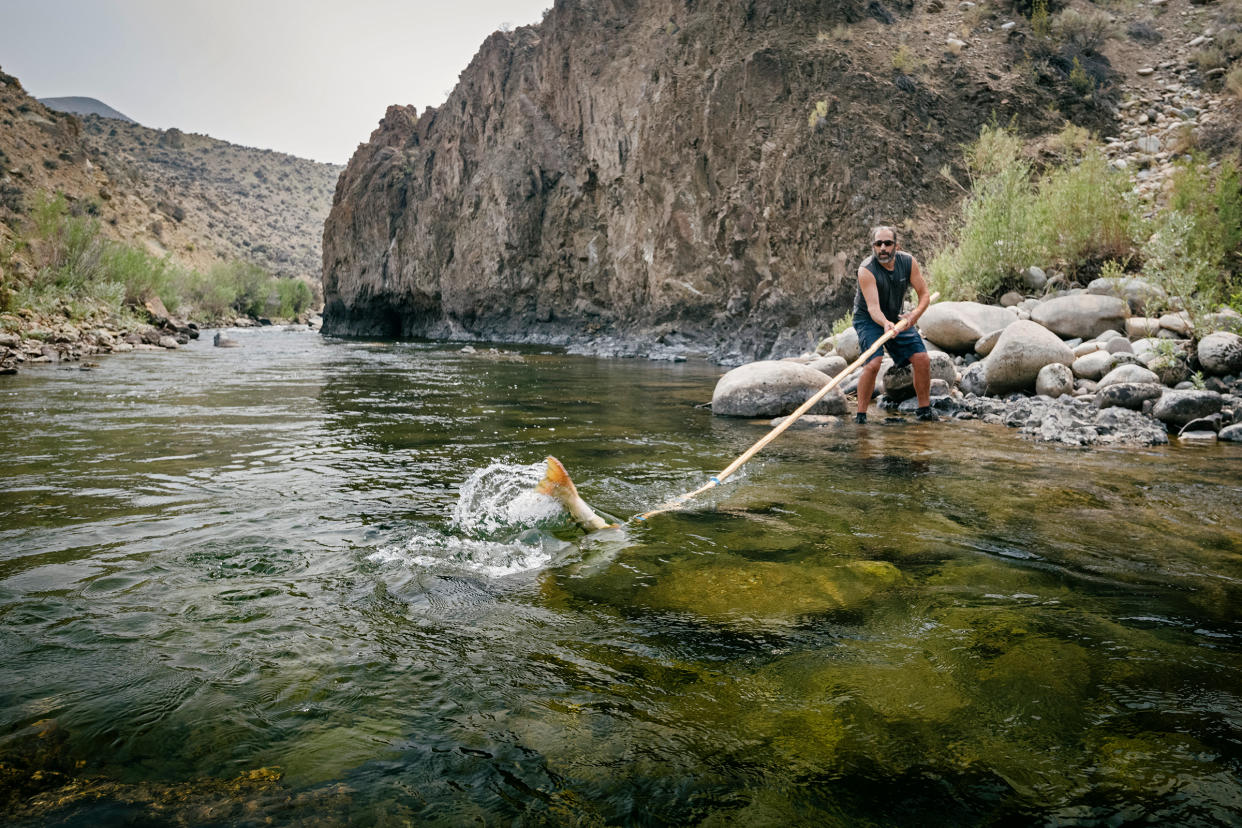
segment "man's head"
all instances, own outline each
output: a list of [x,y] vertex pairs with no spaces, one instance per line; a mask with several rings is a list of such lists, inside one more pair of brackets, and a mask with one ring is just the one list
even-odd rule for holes
[[877,226],[871,230],[871,239],[873,254],[878,262],[883,265],[888,265],[893,262],[897,246],[897,234],[895,228],[888,226]]

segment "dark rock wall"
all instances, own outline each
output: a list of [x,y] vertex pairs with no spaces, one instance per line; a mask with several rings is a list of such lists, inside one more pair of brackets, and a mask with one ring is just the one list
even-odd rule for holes
[[393,106],[338,181],[324,236],[325,333],[348,335],[418,336],[561,342],[606,334],[635,340],[690,339],[727,363],[800,350],[846,309],[870,224],[908,222],[915,246],[938,231],[933,208],[950,204],[960,194],[938,173],[991,116],[1005,121],[1035,94],[991,88],[988,76],[959,63],[922,80],[894,73],[883,42],[891,28],[880,21],[865,28],[881,48],[864,53],[821,35],[842,24],[897,18],[908,10],[897,4],[795,0],[559,0],[541,24],[488,38],[440,110]]

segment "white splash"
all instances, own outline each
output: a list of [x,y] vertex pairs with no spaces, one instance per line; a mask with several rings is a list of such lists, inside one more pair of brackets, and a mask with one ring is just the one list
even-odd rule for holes
[[474,473],[462,485],[449,527],[444,532],[430,527],[420,527],[413,538],[402,545],[383,548],[368,557],[371,562],[397,564],[424,569],[463,571],[494,578],[542,568],[572,552],[574,546],[538,529],[566,524],[567,516],[557,501],[533,491],[545,468],[543,462],[527,466],[496,463]]
[[519,465],[495,463],[474,473],[462,484],[458,501],[453,511],[452,528],[473,537],[488,537],[500,532],[510,532],[516,527],[526,527],[566,521],[566,515],[559,503],[549,497],[535,493],[533,489],[544,473],[545,464]]

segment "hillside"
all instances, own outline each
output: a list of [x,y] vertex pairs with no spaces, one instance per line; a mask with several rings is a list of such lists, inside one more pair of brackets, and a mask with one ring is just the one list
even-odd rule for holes
[[[685,3],[662,0],[593,3],[559,0],[540,24],[490,36],[440,109],[393,107],[341,176],[324,235],[325,331],[349,334],[420,335],[555,342],[614,337],[641,351],[661,342],[699,347],[726,363],[801,350],[846,308],[868,227],[880,222],[900,225],[905,245],[926,257],[946,241],[968,178],[960,150],[988,123],[1010,124],[1029,140],[1054,133],[1070,122],[1118,140],[1111,151],[1121,166],[1141,164],[1144,178],[1158,180],[1172,144],[1127,161],[1134,139],[1121,131],[1142,113],[1146,133],[1166,116],[1165,87],[1219,90],[1221,79],[1197,75],[1185,45],[1213,24],[1217,9],[1168,0],[1143,6],[1078,4],[1087,23],[1050,32],[1030,20],[1031,5],[787,0]],[[1218,150],[1236,145],[1236,106],[1202,127]],[[1149,83],[1150,112],[1134,103],[1131,83]]]
[[[192,268],[206,270],[216,263],[241,260],[257,264],[277,275],[300,277],[318,285],[322,226],[340,168],[270,151],[238,146],[203,135],[186,134],[174,128],[164,131],[97,115],[77,116],[53,110],[28,95],[17,78],[0,72],[0,242],[12,235],[42,194],[63,193],[76,213],[97,217],[106,236],[133,244]],[[16,269],[24,267],[20,253],[11,266]]]
[[72,96],[66,97],[39,98],[39,102],[50,109],[80,116],[93,115],[119,120],[131,123],[136,123],[136,121],[95,98],[87,97]]
[[319,280],[322,229],[341,167],[272,151],[239,146],[204,135],[172,129],[163,131],[92,115],[82,117],[84,140],[94,160],[115,180],[122,182],[161,215],[160,225],[176,224],[195,228],[195,235],[221,258],[237,258],[256,263],[276,275]]

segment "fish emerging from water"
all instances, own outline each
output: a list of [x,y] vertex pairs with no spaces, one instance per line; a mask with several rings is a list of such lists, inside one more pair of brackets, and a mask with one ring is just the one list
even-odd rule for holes
[[550,497],[559,502],[579,525],[588,532],[609,528],[617,528],[619,524],[609,522],[597,514],[579,495],[573,482],[561,462],[550,455],[547,459],[547,469],[544,476],[534,488],[537,493]]

